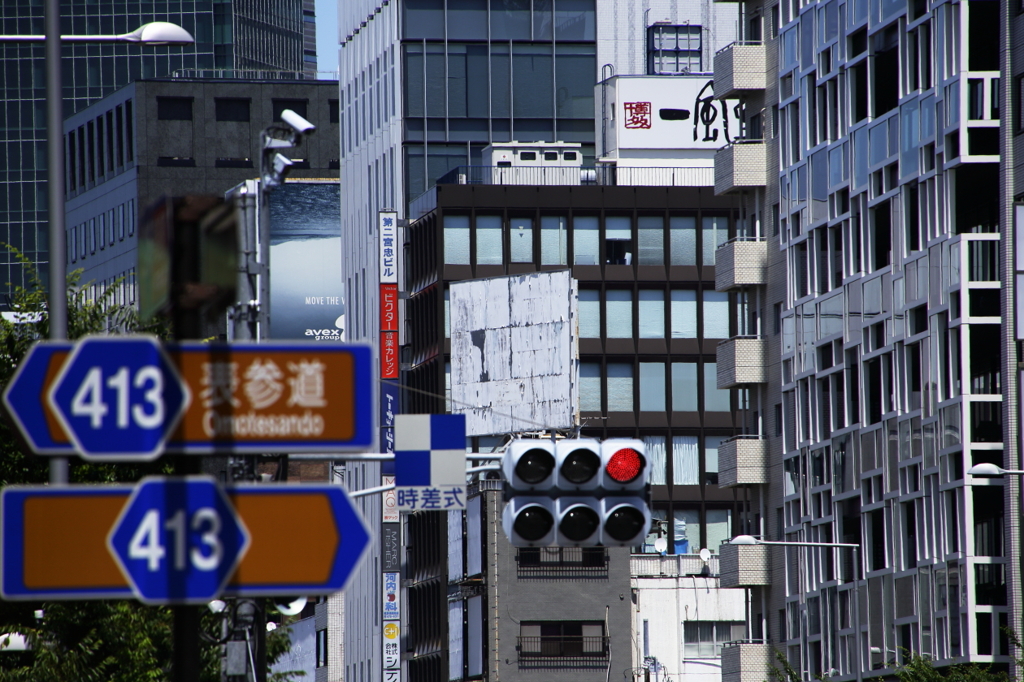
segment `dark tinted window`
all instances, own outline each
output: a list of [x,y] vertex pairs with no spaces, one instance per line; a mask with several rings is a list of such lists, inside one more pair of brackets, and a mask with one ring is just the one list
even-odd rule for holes
[[215,98],[216,121],[229,121],[246,122],[250,121],[250,100],[247,98]]
[[158,120],[193,120],[192,106],[193,98],[189,97],[157,97],[157,116]]
[[307,114],[308,100],[304,99],[272,99],[273,109],[273,121],[281,121],[281,112],[286,109],[290,109],[304,118],[308,118]]
[[339,110],[339,99],[329,99],[329,123],[339,123],[340,119]]

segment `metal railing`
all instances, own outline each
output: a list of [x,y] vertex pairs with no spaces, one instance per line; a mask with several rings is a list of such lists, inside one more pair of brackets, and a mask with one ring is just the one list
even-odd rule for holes
[[556,659],[607,659],[609,654],[609,636],[582,636],[560,635],[542,636],[521,636],[516,639],[520,657]]
[[517,565],[517,577],[522,578],[607,578],[609,567],[609,557],[607,549],[599,547],[589,548],[518,548],[516,559]]
[[742,40],[740,41],[735,41],[717,50],[715,54],[717,55],[732,49],[737,46],[759,46],[764,44],[764,41],[760,40]]

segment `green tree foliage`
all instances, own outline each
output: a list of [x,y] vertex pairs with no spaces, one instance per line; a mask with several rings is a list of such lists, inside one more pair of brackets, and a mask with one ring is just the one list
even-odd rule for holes
[[[173,655],[172,616],[170,608],[146,606],[127,600],[42,602],[0,602],[0,634],[22,633],[31,648],[26,652],[0,651],[0,682],[160,682],[169,679]],[[16,320],[0,319],[0,390],[4,389],[33,343],[49,336],[48,299],[45,286],[30,261],[10,246],[6,247],[25,265],[30,287],[17,287],[8,302]],[[67,275],[67,338],[76,339],[89,334],[152,333],[166,339],[168,329],[160,323],[141,325],[133,307],[115,304],[116,285],[107,288],[92,301],[81,281],[81,269]],[[47,483],[50,459],[27,453],[13,427],[5,421],[0,424],[0,485]],[[174,465],[165,460],[138,464],[95,464],[73,460],[69,478],[76,483],[133,482],[149,474],[174,474]],[[202,647],[203,681],[219,682],[219,645],[209,641]],[[290,643],[285,632],[268,633],[268,662],[274,661],[289,650]],[[204,630],[220,631],[219,618],[204,612]]]

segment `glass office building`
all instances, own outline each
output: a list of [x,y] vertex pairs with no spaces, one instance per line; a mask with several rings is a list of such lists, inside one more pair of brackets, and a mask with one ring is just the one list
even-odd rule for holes
[[[313,32],[313,9],[296,0],[267,3],[254,0],[206,0],[172,4],[180,9],[158,11],[158,4],[133,0],[118,3],[106,0],[90,3],[62,2],[62,34],[124,34],[149,21],[170,21],[183,27],[195,37],[196,44],[182,47],[157,46],[68,44],[63,47],[63,85],[65,117],[75,113],[136,79],[168,76],[181,72],[226,76],[242,71],[290,71],[315,77],[315,58],[308,61],[303,37]],[[5,109],[0,119],[0,240],[21,250],[40,270],[44,282],[48,268],[46,167],[45,72],[43,44],[0,43],[0,93]],[[44,33],[42,3],[5,2],[0,10],[4,35]],[[26,281],[22,266],[5,248],[0,255],[0,306],[7,305],[8,282],[18,285]]]

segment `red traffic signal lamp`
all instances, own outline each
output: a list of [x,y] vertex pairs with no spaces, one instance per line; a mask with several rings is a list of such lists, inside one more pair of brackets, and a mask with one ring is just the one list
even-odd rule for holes
[[506,450],[502,466],[507,481],[506,496],[508,501],[503,512],[503,528],[513,546],[628,546],[641,544],[651,524],[647,481],[649,469],[643,442],[635,439],[611,439],[603,442],[592,439],[565,439],[554,444],[541,440],[516,440]]

